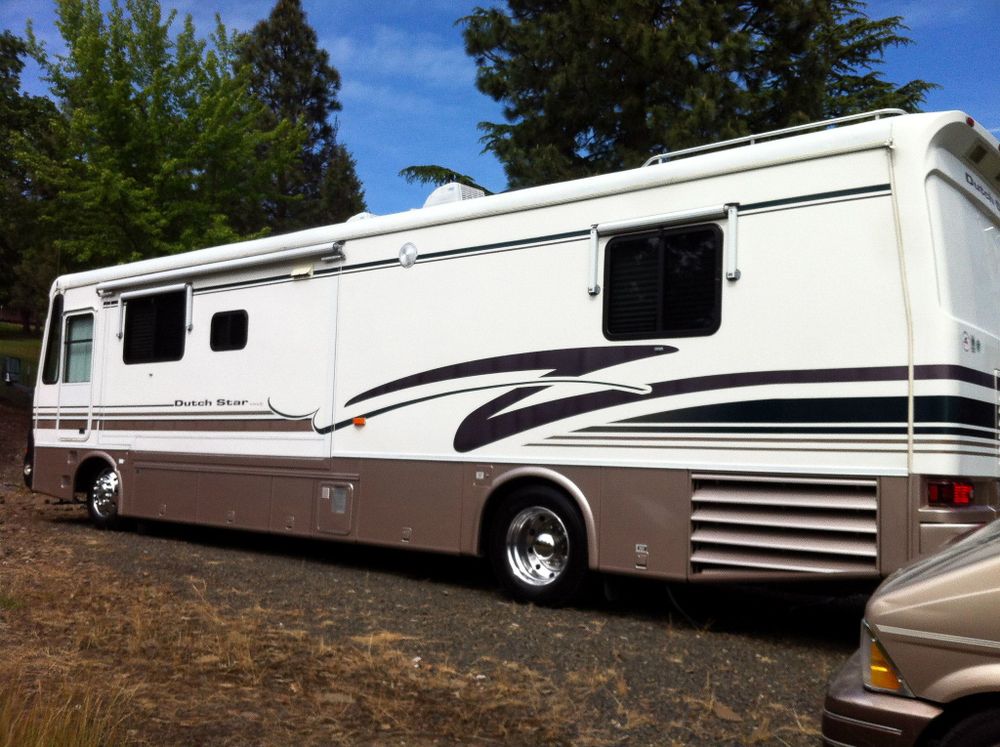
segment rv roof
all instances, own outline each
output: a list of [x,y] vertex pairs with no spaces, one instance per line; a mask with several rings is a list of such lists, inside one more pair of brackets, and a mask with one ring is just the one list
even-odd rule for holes
[[[886,146],[904,131],[928,139],[939,129],[954,122],[967,120],[964,112],[913,114],[878,119],[760,142],[751,148],[713,149],[676,161],[669,161],[650,168],[639,168],[414,210],[304,230],[292,233],[208,248],[63,276],[56,280],[53,290],[126,279],[159,274],[191,267],[255,258],[262,264],[281,260],[306,248],[427,227],[522,211],[604,196],[643,190],[666,184],[690,181],[710,175],[733,173],[770,164],[809,159],[831,153],[846,152]],[[984,128],[984,136],[996,141]]]
[[820,129],[825,129],[868,120],[876,120],[883,117],[905,115],[905,111],[901,109],[881,109],[873,111],[824,120],[741,137],[724,141],[659,154],[648,159],[643,165],[648,166],[662,163],[691,155],[743,145],[753,145],[763,141]]

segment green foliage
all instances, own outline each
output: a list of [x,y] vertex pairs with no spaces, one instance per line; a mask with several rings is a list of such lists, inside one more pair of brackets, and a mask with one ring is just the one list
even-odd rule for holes
[[68,51],[52,60],[34,40],[33,51],[45,72],[61,115],[53,124],[53,148],[46,150],[25,138],[21,148],[39,186],[59,198],[44,202],[42,219],[51,229],[61,271],[154,257],[258,234],[266,226],[261,205],[274,193],[272,174],[288,168],[305,134],[291,123],[268,121],[264,108],[247,93],[248,72],[238,64],[237,43],[220,23],[208,41],[199,39],[189,16],[175,37],[171,32],[175,12],[163,18],[158,0],[113,0],[106,15],[97,0],[56,0],[59,29]]
[[250,72],[250,90],[266,107],[273,121],[289,121],[305,129],[306,136],[292,163],[285,169],[276,173],[277,194],[264,205],[267,225],[276,231],[284,231],[341,221],[365,209],[363,191],[356,173],[354,160],[346,148],[337,141],[337,126],[334,114],[342,108],[337,97],[341,84],[340,75],[330,64],[327,52],[319,48],[315,31],[307,22],[300,0],[278,0],[268,18],[256,25],[241,47],[240,56]]
[[[20,326],[7,323],[0,322],[0,357],[11,357],[20,359],[22,368],[22,383],[32,384],[33,380],[31,373],[35,371],[40,359],[41,339],[40,333],[36,334],[25,333]],[[2,595],[0,595],[0,610],[4,604]]]
[[439,186],[453,182],[457,182],[481,190],[487,194],[493,194],[488,190],[479,184],[470,176],[462,174],[446,167],[435,165],[415,165],[404,168],[398,174],[405,179],[407,183],[419,183]]
[[47,196],[44,191],[33,179],[24,152],[23,143],[31,141],[39,150],[51,150],[53,121],[56,115],[55,107],[45,98],[24,95],[20,91],[20,75],[28,49],[25,42],[5,30],[0,35],[0,265],[4,270],[0,275],[0,305],[20,309],[25,326],[40,318],[36,296],[45,298],[50,276],[32,283],[37,266],[45,261],[26,262],[26,257],[44,247],[44,233],[40,225],[40,200]]
[[931,84],[919,80],[896,86],[884,80],[878,70],[887,47],[909,43],[899,17],[874,20],[864,15],[865,3],[856,0],[507,0],[506,7],[479,8],[463,20],[466,51],[476,59],[478,89],[504,104],[505,123],[481,123],[485,144],[504,164],[512,188],[526,186],[636,166],[652,154],[784,126],[883,107],[918,108]]
[[0,594],[0,611],[5,611],[15,610],[21,607],[22,603],[14,597],[3,594]]

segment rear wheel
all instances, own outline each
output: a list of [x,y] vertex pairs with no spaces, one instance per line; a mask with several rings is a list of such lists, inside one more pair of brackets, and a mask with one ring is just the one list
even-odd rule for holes
[[97,475],[91,485],[87,499],[88,512],[93,523],[100,528],[105,529],[114,528],[118,522],[118,514],[120,491],[120,480],[118,474],[113,468],[105,467]]
[[490,526],[488,552],[496,576],[505,589],[518,599],[544,604],[559,604],[571,600],[580,589],[587,571],[586,529],[576,505],[561,492],[548,486],[533,486],[520,489],[510,496],[497,511]]

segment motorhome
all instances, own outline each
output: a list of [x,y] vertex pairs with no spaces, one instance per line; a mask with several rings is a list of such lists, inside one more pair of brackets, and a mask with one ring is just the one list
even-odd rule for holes
[[485,197],[452,184],[424,208],[63,276],[54,282],[34,405],[33,447],[24,467],[37,492],[85,500],[94,522],[105,527],[125,517],[217,526],[489,558],[502,584],[518,598],[556,603],[574,595],[588,571],[690,581],[878,577],[995,516],[998,505],[998,371],[1000,367],[1000,148],[992,132],[961,112],[906,114],[890,109],[656,156],[632,170]]

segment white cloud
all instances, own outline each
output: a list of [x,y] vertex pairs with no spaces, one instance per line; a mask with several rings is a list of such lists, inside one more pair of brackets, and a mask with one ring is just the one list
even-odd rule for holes
[[[946,3],[930,3],[925,0],[911,0],[897,7],[878,13],[879,17],[886,15],[899,15],[903,17],[903,24],[912,29],[929,26],[936,28],[965,22],[971,18],[975,11],[973,7],[974,1],[966,0],[950,0]],[[868,9],[868,14],[874,18],[879,4],[871,3]]]
[[444,45],[434,34],[412,33],[382,25],[371,28],[371,34],[366,38],[355,36],[340,36],[322,40],[321,45],[330,52],[332,63],[343,72],[349,70],[352,76],[364,78],[383,77],[397,80],[410,79],[427,85],[446,88],[472,86],[475,76],[475,66],[462,47],[453,43]]
[[273,5],[272,0],[244,0],[236,2],[229,0],[217,0],[209,4],[201,0],[161,0],[165,15],[169,8],[177,9],[177,18],[175,22],[179,28],[185,16],[190,15],[199,36],[203,38],[215,30],[217,13],[228,30],[248,31],[259,21],[267,17]]
[[320,46],[328,51],[333,65],[339,68],[350,62],[357,54],[357,46],[355,40],[350,37],[344,36],[338,36],[328,40],[320,40]]
[[411,117],[420,117],[441,110],[440,100],[400,86],[363,82],[350,78],[345,80],[340,97],[346,109],[355,107],[367,111],[378,111],[393,115],[407,115]]

